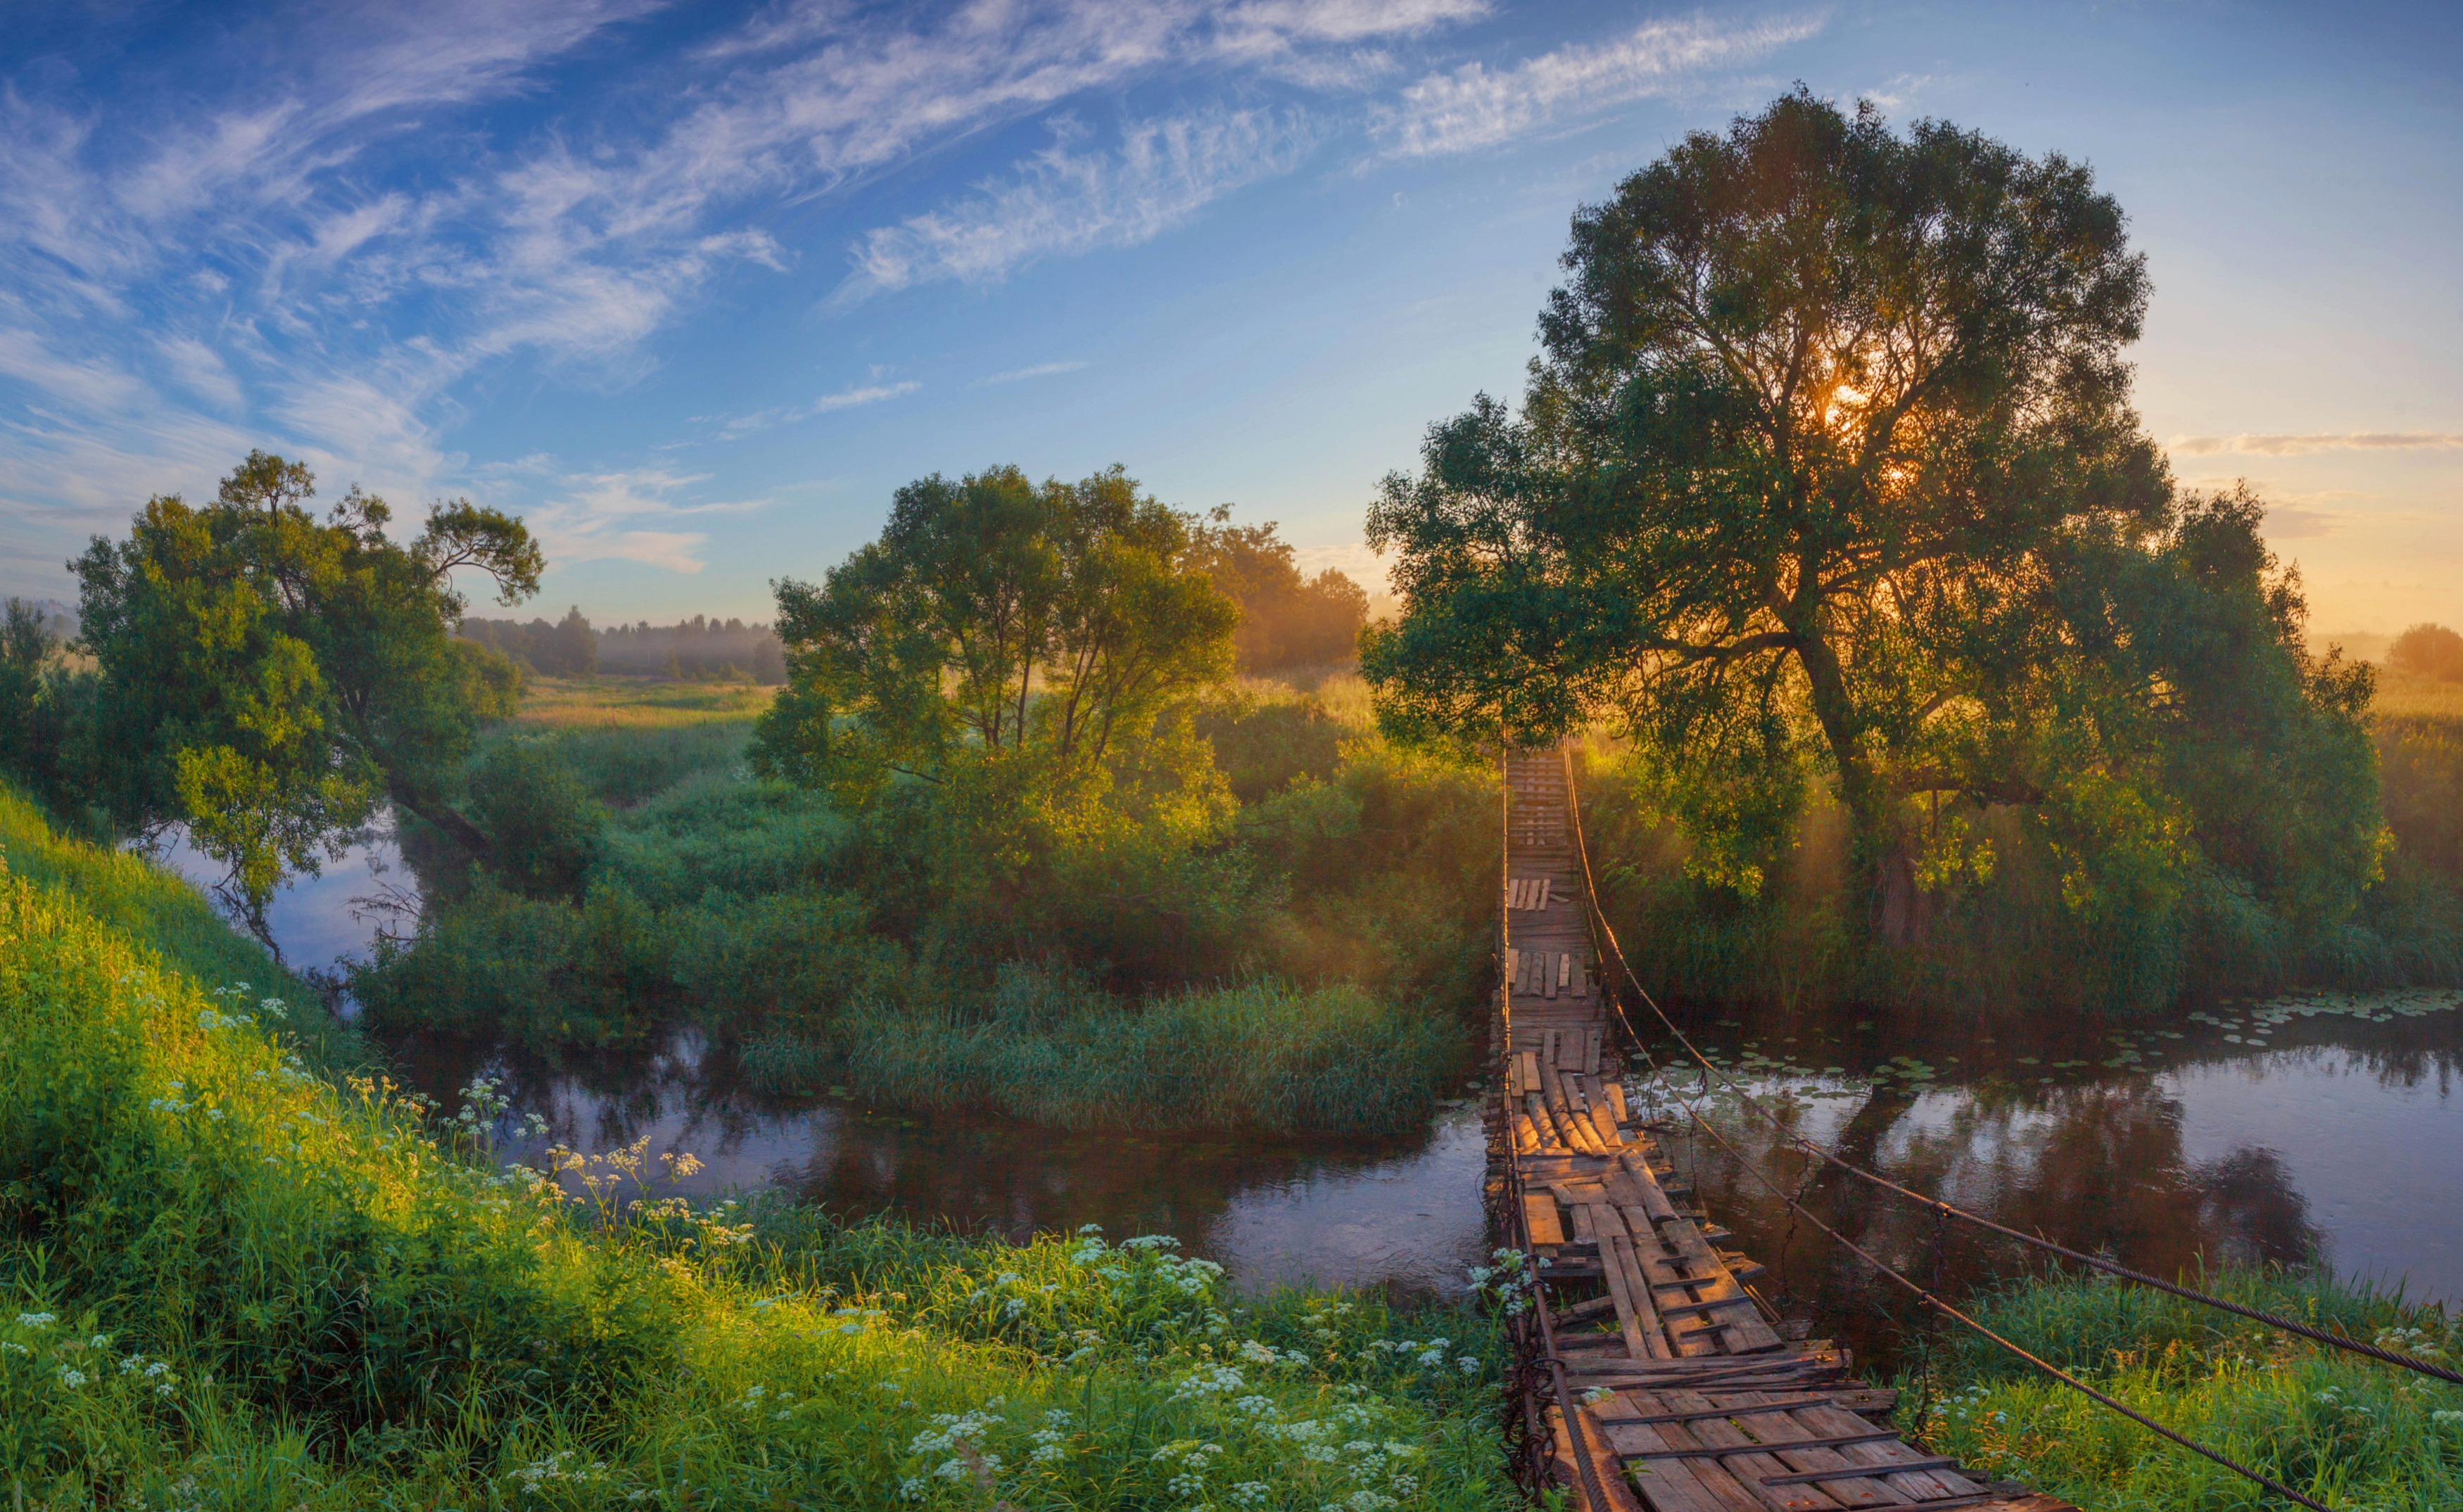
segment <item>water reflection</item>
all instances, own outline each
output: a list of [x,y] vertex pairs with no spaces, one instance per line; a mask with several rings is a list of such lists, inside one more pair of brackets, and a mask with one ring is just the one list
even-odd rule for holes
[[[1897,1269],[1951,1293],[2042,1264],[2029,1247],[1936,1216],[1800,1154],[1787,1140],[1800,1134],[1916,1191],[2080,1250],[2165,1276],[2216,1263],[2323,1259],[2341,1271],[2404,1283],[2413,1297],[2463,1298],[2463,1225],[2450,1200],[2463,1186],[2463,1101],[2454,1094],[2463,1016],[2450,1011],[2382,1023],[2341,1017],[2273,1028],[2270,1046],[2225,1042],[2219,1026],[2133,1032],[2137,1053],[2121,1065],[2109,1026],[2026,1041],[2002,1025],[1998,1043],[1973,1026],[1915,1038],[1903,1026],[1859,1055],[1877,1026],[1798,1025],[1791,1058],[1831,1060],[1841,1071],[1772,1069],[1774,1035],[1747,1042],[1742,1025],[1705,1025],[1704,1048],[1734,1065],[1755,1097],[1781,1114],[1784,1133],[1715,1096],[1706,1111],[1745,1158],[1772,1173],[1818,1217]],[[1790,1225],[1787,1204],[1721,1145],[1682,1123],[1670,1146],[1715,1217],[1774,1271],[1764,1287],[1866,1353],[1896,1357],[1910,1307],[1809,1225]],[[1877,1050],[1906,1056],[1920,1050],[1958,1064],[1954,1085],[1931,1069],[1893,1074]]]

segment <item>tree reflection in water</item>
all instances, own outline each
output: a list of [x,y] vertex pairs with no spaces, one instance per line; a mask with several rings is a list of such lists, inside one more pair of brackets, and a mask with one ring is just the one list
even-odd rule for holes
[[[2020,1094],[1994,1084],[1915,1092],[1877,1089],[1826,1142],[1855,1163],[1998,1222],[2161,1276],[2221,1262],[2300,1262],[2321,1253],[2323,1240],[2276,1151],[2245,1148],[2215,1161],[2195,1164],[2183,1156],[2181,1106],[2151,1079]],[[1805,1224],[1790,1238],[1787,1206],[1712,1141],[1697,1136],[1676,1140],[1678,1162],[1690,1172],[1710,1212],[1737,1234],[1736,1246],[1775,1266],[1760,1286],[1885,1369],[1904,1355],[1903,1327],[1918,1314],[1907,1296]],[[1804,1190],[1806,1210],[1904,1273],[1954,1298],[1991,1280],[2040,1267],[2042,1253],[1921,1208],[1824,1163]],[[1808,1159],[1746,1114],[1722,1119],[1721,1133],[1791,1187],[1804,1179]]]

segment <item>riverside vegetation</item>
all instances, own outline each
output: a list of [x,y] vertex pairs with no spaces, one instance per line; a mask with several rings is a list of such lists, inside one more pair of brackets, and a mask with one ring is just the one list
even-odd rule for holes
[[550,1171],[499,1168],[489,1156],[503,1108],[483,1081],[447,1110],[349,1070],[360,1051],[348,1035],[267,989],[296,990],[264,953],[216,925],[203,897],[139,860],[57,835],[22,797],[0,790],[0,1470],[19,1506],[150,1508],[980,1506],[1475,1509],[1506,1504],[1494,1427],[1501,1351],[1493,1324],[1464,1307],[1402,1311],[1369,1297],[1291,1292],[1242,1303],[1210,1263],[1176,1256],[1167,1242],[1075,1234],[1012,1245],[880,1224],[840,1225],[787,1202],[637,1199],[645,1152],[552,1156]]
[[[757,1082],[918,1107],[983,1107],[1051,1124],[1202,1126],[1354,1134],[1412,1126],[1466,1066],[1492,922],[1482,877],[1496,842],[1494,784],[1480,770],[1387,743],[1370,726],[1358,680],[1340,673],[1235,678],[1242,659],[1269,666],[1322,643],[1327,614],[1364,614],[1365,595],[1302,580],[1269,528],[1237,530],[1164,508],[1116,469],[1079,482],[1034,484],[1009,468],[903,488],[884,536],[814,585],[778,585],[789,680],[750,727],[720,718],[645,729],[639,699],[596,729],[574,703],[479,738],[462,784],[482,863],[409,825],[432,876],[416,933],[383,940],[351,983],[376,1026],[512,1034],[544,1045],[603,1044],[688,1019],[714,1032]],[[1227,558],[1252,615],[1215,585]]]
[[[2463,1503],[2463,1391],[2161,1294],[2095,1278],[2057,1276],[2011,1285],[1965,1306],[1979,1323],[2165,1424],[2329,1505],[2384,1512],[2432,1512]],[[2027,1368],[1985,1340],[1943,1325],[1933,1366],[1902,1377],[1902,1425],[1938,1452],[2088,1507],[2161,1512],[2270,1505],[2257,1488]],[[2298,1269],[2244,1268],[2191,1278],[2195,1285],[2236,1302],[2451,1367],[2463,1356],[2463,1322],[2393,1292]]]

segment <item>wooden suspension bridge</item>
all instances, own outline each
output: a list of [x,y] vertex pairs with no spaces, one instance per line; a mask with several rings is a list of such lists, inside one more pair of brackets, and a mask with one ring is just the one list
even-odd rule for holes
[[[1885,1422],[1897,1393],[1855,1381],[1846,1351],[1820,1340],[1791,1339],[1750,1285],[1761,1268],[1731,1249],[1624,1098],[1618,1044],[1591,938],[1569,757],[1561,749],[1513,753],[1505,759],[1504,983],[1493,1030],[1505,1091],[1491,1126],[1491,1207],[1499,1227],[1533,1258],[1540,1283],[1537,1292],[1562,1372],[1530,1371],[1532,1417],[1555,1442],[1550,1475],[1590,1512],[1820,1512],[1836,1507],[1982,1508],[1990,1512],[2077,1512],[2069,1504],[1988,1477],[1908,1443]],[[1566,1406],[1580,1416],[1579,1436],[1565,1422]],[[1594,1486],[1609,1507],[1592,1508]]]

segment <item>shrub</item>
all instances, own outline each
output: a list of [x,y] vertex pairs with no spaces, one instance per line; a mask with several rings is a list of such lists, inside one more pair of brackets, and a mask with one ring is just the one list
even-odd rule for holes
[[665,928],[674,944],[671,978],[715,1022],[774,1019],[777,1028],[809,1030],[825,1026],[842,1005],[859,997],[884,999],[899,995],[906,974],[904,954],[895,943],[869,934],[865,906],[853,896],[807,887],[744,898],[712,891],[693,906],[671,914]]
[[1403,1007],[1342,984],[1306,990],[1276,981],[1185,991],[1140,1004],[1100,991],[1075,974],[1014,963],[1003,968],[989,1002],[938,1012],[879,1001],[859,1002],[841,1021],[846,1083],[861,1096],[915,1107],[979,1107],[1062,1127],[1250,1127],[1279,1133],[1368,1133],[1405,1127],[1427,1116],[1465,1052],[1450,1015]]
[[470,777],[472,817],[492,842],[490,868],[512,888],[530,896],[577,897],[598,858],[606,813],[550,740],[525,738],[493,742],[484,749]]

